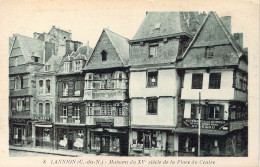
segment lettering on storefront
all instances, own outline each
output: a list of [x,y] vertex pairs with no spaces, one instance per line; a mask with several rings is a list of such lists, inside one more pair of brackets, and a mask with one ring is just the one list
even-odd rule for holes
[[49,121],[50,119],[50,117],[34,117],[34,120],[40,120]]
[[[202,129],[206,129],[223,130],[228,130],[228,123],[226,121],[218,120],[201,120],[200,125],[200,126]],[[198,119],[184,119],[183,122],[183,127],[196,128],[198,128],[198,123],[199,123]]]
[[71,97],[69,98],[61,98],[59,99],[61,103],[62,102],[70,102],[81,101],[82,99],[82,97]]
[[106,127],[114,126],[114,119],[110,118],[109,119],[107,118],[95,118],[95,121],[97,126]]

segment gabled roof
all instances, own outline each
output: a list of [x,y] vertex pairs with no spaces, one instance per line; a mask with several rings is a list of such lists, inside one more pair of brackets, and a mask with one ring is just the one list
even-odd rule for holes
[[232,35],[226,28],[216,13],[216,12],[211,11],[207,16],[197,33],[188,47],[184,53],[180,58],[181,59],[183,59],[187,54],[200,35],[205,25],[209,19],[210,17],[214,17],[217,21],[218,25],[220,25],[220,26],[224,32],[227,38],[234,49],[236,50],[238,57],[242,56],[244,54],[243,50],[235,41]]
[[192,34],[188,27],[186,22],[185,21],[183,16],[183,12],[148,12],[146,16],[138,30],[134,36],[132,40],[147,39],[147,38],[160,37],[171,35],[184,33],[188,35],[192,35]]
[[31,56],[43,57],[43,55],[45,47],[45,43],[43,41],[32,38],[18,34],[15,34],[16,40],[18,40],[20,45],[21,50],[23,54],[24,58],[26,62],[30,62],[32,61]]
[[107,29],[104,29],[105,32],[115,48],[116,51],[121,59],[123,64],[126,65],[127,65],[129,58],[129,46],[128,41],[130,40],[126,38]]

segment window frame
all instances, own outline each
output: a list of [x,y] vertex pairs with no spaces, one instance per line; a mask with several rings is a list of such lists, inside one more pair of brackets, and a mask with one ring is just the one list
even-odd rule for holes
[[69,62],[64,62],[64,72],[69,72],[69,68],[70,70],[69,65],[70,65]]
[[[45,115],[50,115],[51,111],[51,106],[50,102],[46,102],[45,105]],[[47,105],[49,105],[49,111],[47,113],[47,107],[48,109]]]
[[[147,98],[146,102],[147,100],[147,103],[146,115],[158,115],[158,98],[154,97],[149,97],[151,98]],[[149,103],[151,102],[155,102],[156,100],[156,112],[154,113],[150,113],[149,110],[150,112],[149,107]]]
[[[146,87],[149,88],[158,87],[158,74],[159,74],[158,70],[153,70],[155,71],[147,71],[147,75],[146,73],[147,77],[146,82]],[[155,85],[150,85],[149,78],[149,73],[156,73],[156,74],[155,77],[156,75],[155,80]]]
[[[39,114],[43,114],[43,111],[44,109],[43,109],[43,103],[42,102],[38,103],[38,112]],[[40,112],[41,110],[42,112]],[[40,106],[42,106],[40,107]],[[42,107],[42,108],[41,108]]]
[[[62,85],[62,96],[66,97],[69,96],[69,87],[68,82],[63,82]],[[66,88],[68,89],[65,89],[64,84],[66,84]],[[66,90],[68,91],[65,91]]]
[[[209,104],[208,107],[208,111],[209,111],[208,115],[208,119],[211,120],[220,120],[221,118],[220,117],[221,109],[221,105],[219,104]],[[214,107],[214,115],[213,113],[214,117],[210,117],[211,115],[211,111],[210,107]],[[216,116],[216,112],[215,108],[216,106],[219,107],[218,116],[217,118]]]
[[[46,87],[45,92],[47,94],[51,94],[51,80],[50,79],[46,79],[45,82],[45,89]],[[49,81],[49,88],[46,86],[48,86],[47,82],[48,83],[47,81]]]
[[[159,56],[158,55],[158,44],[150,44],[149,47],[149,54],[148,57],[150,58]],[[153,52],[155,53],[151,54],[151,49],[154,48],[154,51]]]
[[101,53],[101,61],[103,62],[107,61],[107,53],[104,49]]
[[[215,73],[210,73],[209,76],[209,84],[208,89],[221,89],[221,73],[219,72],[213,72]],[[218,77],[213,78],[213,75],[219,76],[219,78],[216,78]],[[216,82],[219,82],[219,85],[216,85]],[[220,80],[217,80],[218,79]]]
[[[74,96],[80,96],[81,94],[81,81],[80,80],[76,80],[74,83],[74,94],[73,92]],[[79,91],[79,94],[76,94],[76,91]],[[76,86],[79,86],[77,90],[76,87]],[[78,84],[80,85],[77,85]]]
[[[68,106],[62,106],[62,116],[65,116],[63,117],[68,116]],[[66,114],[64,114],[65,111]]]
[[[203,89],[203,80],[204,76],[203,73],[192,73],[192,78],[191,89]],[[201,84],[199,88],[194,86],[197,86],[195,82],[195,80],[194,76],[198,75],[196,76],[202,76],[201,79],[202,77],[201,82]]]

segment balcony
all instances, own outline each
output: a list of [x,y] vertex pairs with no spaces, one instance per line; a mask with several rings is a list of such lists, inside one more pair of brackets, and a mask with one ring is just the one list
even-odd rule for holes
[[58,122],[58,123],[67,124],[82,124],[82,122],[80,120],[80,116],[60,116]]
[[125,100],[126,98],[126,90],[85,90],[84,92],[84,96],[83,100]]
[[86,124],[89,125],[95,125],[103,127],[112,126],[119,127],[123,127],[128,126],[128,120],[129,122],[128,116],[111,116],[103,115],[99,115],[97,116],[86,116]]

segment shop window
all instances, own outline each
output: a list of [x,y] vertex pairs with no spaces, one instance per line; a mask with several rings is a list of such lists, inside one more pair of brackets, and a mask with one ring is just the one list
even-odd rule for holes
[[102,59],[102,61],[106,61],[107,59],[107,52],[103,50],[101,53]]
[[69,62],[65,62],[64,65],[64,72],[69,72],[69,64],[70,66]]
[[24,106],[25,108],[24,103],[24,99],[17,99],[17,111],[20,111],[18,112],[23,111],[24,111]]
[[91,137],[91,149],[94,150],[100,150],[100,137],[96,135],[95,136],[92,132]]
[[147,87],[153,87],[157,86],[158,74],[158,72],[156,71],[152,71],[154,72],[147,72]]
[[120,152],[120,139],[118,137],[112,136],[112,138],[111,142],[112,140],[111,144],[110,151],[116,152]]
[[157,57],[157,51],[158,45],[151,45],[153,46],[149,46],[149,55],[150,59],[152,57]]
[[46,116],[50,115],[50,103],[46,103],[45,106],[45,114]]
[[210,104],[209,107],[209,118],[212,119],[220,119],[220,114],[224,112],[224,106],[220,105],[216,105]]
[[39,114],[43,114],[43,103],[39,103]]
[[75,150],[79,150],[80,152],[83,148],[83,145],[84,141],[83,143],[84,139],[83,141],[84,135],[84,134],[83,130],[78,130],[74,131],[74,140],[75,142],[73,144],[73,149]]
[[148,105],[147,103],[148,107],[147,114],[150,115],[156,115],[157,113],[157,107],[158,99],[148,99],[147,101]]
[[202,89],[203,81],[203,74],[192,74],[192,89]]
[[43,92],[43,80],[39,80],[39,94],[42,94]]
[[63,84],[63,96],[68,96],[68,84],[69,83],[65,82]]
[[50,88],[51,90],[50,81],[49,79],[47,80],[46,81],[46,94],[50,94]]
[[74,95],[76,96],[80,96],[80,89],[81,81],[76,81],[74,87],[75,85],[74,90]]
[[221,81],[221,73],[210,73],[209,80],[209,89],[220,89]]
[[137,143],[139,144],[143,144],[143,132],[138,131],[137,136]]

